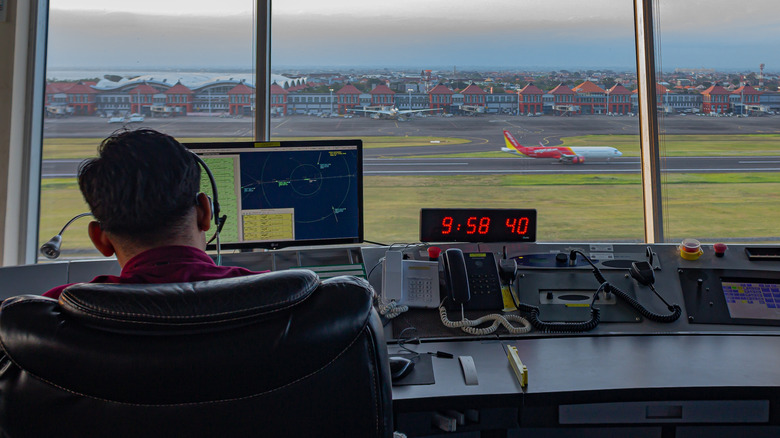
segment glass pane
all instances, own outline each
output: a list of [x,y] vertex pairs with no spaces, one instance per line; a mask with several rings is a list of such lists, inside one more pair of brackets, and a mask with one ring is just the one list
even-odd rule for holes
[[421,207],[505,207],[538,209],[540,241],[643,241],[643,222],[635,91],[636,77],[632,2],[581,3],[572,0],[541,2],[498,0],[474,2],[436,0],[423,2],[407,0],[385,3],[345,0],[326,2],[276,0],[273,7],[272,66],[273,71],[271,136],[275,139],[326,138],[362,138],[365,146],[365,239],[386,243],[418,241],[418,217]]
[[658,64],[658,101],[662,132],[662,171],[666,241],[678,242],[685,238],[695,238],[705,242],[775,242],[780,240],[780,229],[774,219],[780,212],[780,96],[778,92],[780,65],[772,63],[780,38],[780,3],[766,0],[746,0],[737,6],[722,0],[708,2],[706,8],[697,3],[661,0]]
[[[55,235],[70,218],[88,209],[79,191],[75,177],[79,163],[86,158],[95,156],[101,140],[117,129],[153,128],[172,135],[181,141],[207,141],[214,138],[249,139],[254,138],[254,2],[250,0],[222,0],[216,9],[211,3],[182,1],[51,0],[46,83],[41,205],[39,236],[41,244]],[[89,241],[86,231],[87,218],[73,224],[63,237],[62,258],[99,256]]]

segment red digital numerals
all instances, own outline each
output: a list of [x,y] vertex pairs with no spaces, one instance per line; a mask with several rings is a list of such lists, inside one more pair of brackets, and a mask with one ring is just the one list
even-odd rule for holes
[[445,216],[442,221],[442,226],[445,228],[441,231],[443,235],[447,235],[451,233],[452,229],[453,219],[451,216]]
[[525,217],[519,218],[508,218],[506,221],[506,226],[510,229],[512,234],[523,235],[527,233],[529,224],[529,218]]

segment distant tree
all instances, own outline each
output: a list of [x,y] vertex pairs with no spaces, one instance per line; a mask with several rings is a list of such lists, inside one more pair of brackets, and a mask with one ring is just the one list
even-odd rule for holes
[[708,88],[712,86],[712,83],[708,81],[704,81],[700,84],[706,88]]
[[737,86],[739,85],[741,81],[739,77],[733,77],[730,82],[733,85]]
[[616,80],[614,78],[610,77],[606,77],[603,81],[603,84],[607,90],[611,88],[616,84]]

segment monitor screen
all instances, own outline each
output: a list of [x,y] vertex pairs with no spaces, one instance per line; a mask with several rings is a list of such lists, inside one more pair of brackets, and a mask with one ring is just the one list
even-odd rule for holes
[[[313,140],[311,141],[190,143],[184,145],[201,157],[213,173],[217,186],[221,215],[227,215],[227,220],[220,234],[220,245],[225,248],[277,248],[296,245],[312,245],[363,242],[362,140]],[[200,190],[208,194],[212,191],[207,175],[203,171]]]
[[763,319],[770,320],[780,320],[780,284],[761,281],[755,281],[740,279],[722,279],[722,287],[728,310],[731,318]]

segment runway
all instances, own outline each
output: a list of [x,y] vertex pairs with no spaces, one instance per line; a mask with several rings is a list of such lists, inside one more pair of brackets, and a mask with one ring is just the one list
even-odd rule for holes
[[[344,118],[323,118],[307,116],[291,116],[271,119],[272,138],[327,138],[340,137],[365,138],[374,136],[452,138],[466,139],[467,143],[460,144],[370,148],[364,149],[364,174],[369,175],[465,175],[488,174],[600,174],[639,173],[639,158],[624,157],[607,162],[589,162],[579,165],[566,164],[547,159],[527,159],[507,153],[505,158],[453,158],[436,156],[480,152],[496,152],[504,145],[502,129],[509,129],[521,143],[528,145],[558,145],[563,137],[583,135],[638,134],[638,118],[625,116],[613,117],[604,116],[540,117],[482,115],[475,117],[414,117],[404,122],[393,120],[376,120],[364,117]],[[670,116],[661,118],[661,128],[665,134],[780,134],[779,116],[745,118],[725,117]],[[196,139],[200,137],[239,139],[249,140],[254,131],[252,118],[190,117],[172,119],[146,119],[142,124],[134,124],[131,129],[142,126],[160,130],[179,138]],[[662,157],[662,168],[664,172],[687,173],[776,172],[780,170],[780,156],[753,156],[707,157],[704,144],[702,157]],[[64,119],[47,119],[44,124],[44,138],[95,138],[95,144],[121,126],[110,124],[98,117],[72,117]],[[42,173],[43,178],[75,176],[80,159],[43,160]]]
[[[420,176],[443,175],[538,174],[628,174],[641,172],[639,158],[620,158],[607,162],[590,162],[576,165],[563,163],[547,159],[529,159],[507,154],[506,158],[364,158],[364,175],[416,175]],[[767,156],[763,157],[678,157],[662,159],[662,172],[673,173],[725,173],[776,172],[780,171],[780,157]],[[44,178],[75,178],[80,160],[44,160],[42,170]]]

